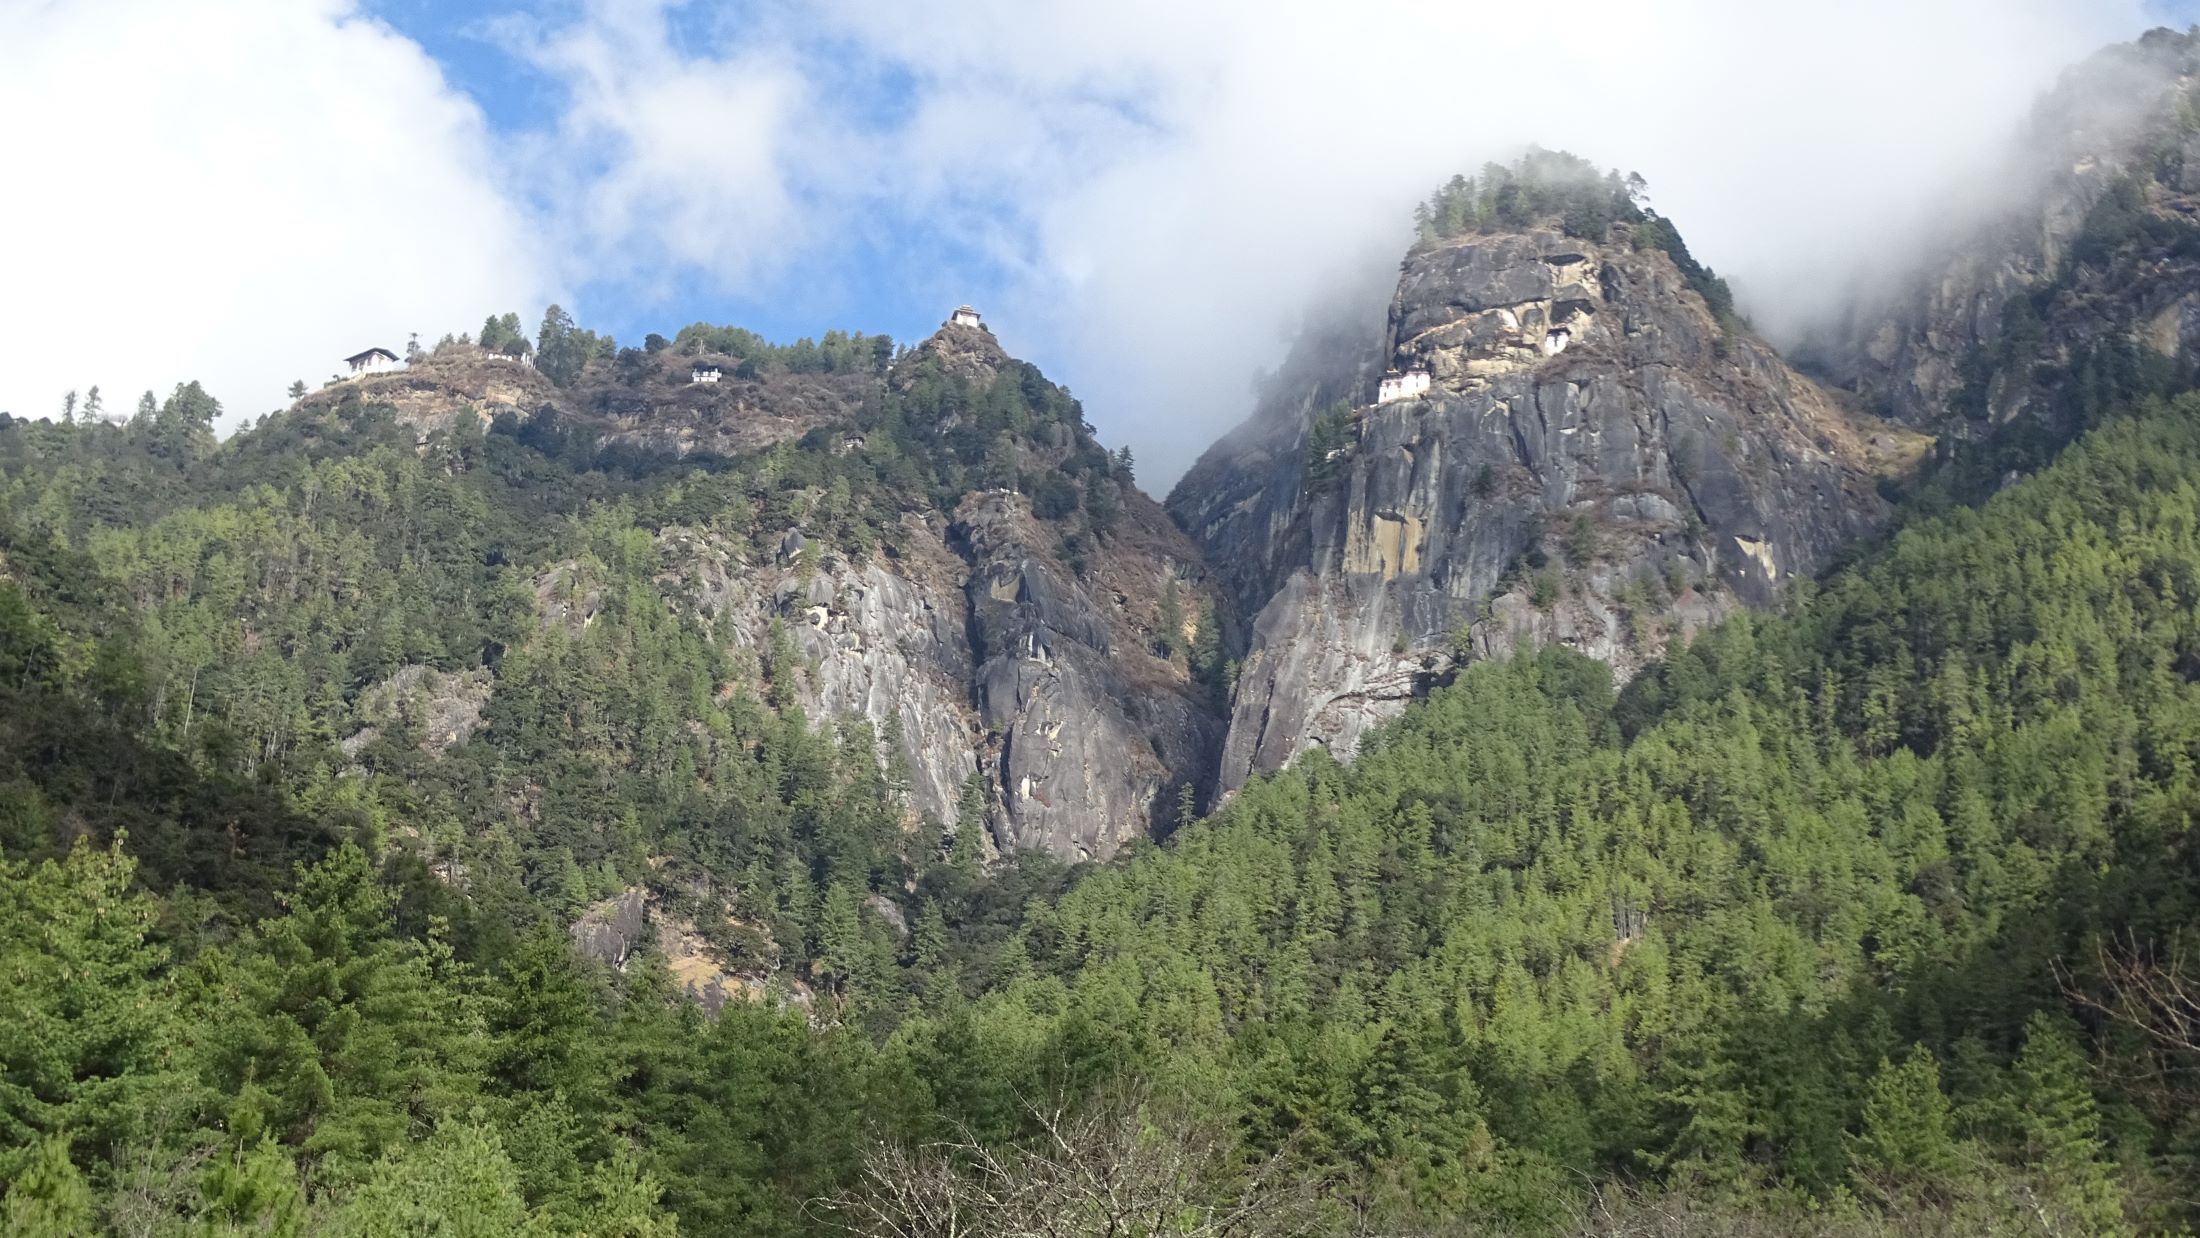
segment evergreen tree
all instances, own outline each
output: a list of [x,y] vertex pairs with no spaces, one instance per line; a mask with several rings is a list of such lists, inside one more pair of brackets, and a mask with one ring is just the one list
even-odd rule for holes
[[123,1146],[144,1133],[165,1101],[177,1100],[189,1085],[175,1073],[176,1013],[163,972],[166,952],[152,940],[156,905],[135,887],[136,863],[118,847],[99,848],[80,842],[61,860],[29,865],[0,860],[0,1023],[10,1030],[0,1041],[0,1178],[8,1177],[12,1159],[65,1132],[88,1148],[103,1151]]
[[588,344],[572,318],[558,306],[553,304],[547,308],[536,339],[537,368],[554,383],[562,387],[571,385],[591,358]]
[[1160,656],[1173,659],[1184,644],[1184,617],[1176,578],[1172,575],[1165,582],[1159,609],[1155,649]]
[[94,1232],[94,1200],[90,1189],[69,1157],[69,1137],[57,1133],[35,1143],[27,1162],[13,1175],[0,1204],[0,1228],[16,1238],[73,1238]]
[[2011,1098],[2024,1161],[2039,1170],[2057,1202],[2092,1233],[2123,1232],[2121,1196],[2100,1140],[2100,1117],[2090,1084],[2091,1073],[2068,1020],[2040,1011],[2026,1021],[2024,1043],[2013,1066]]
[[1854,1140],[1851,1151],[1856,1168],[1867,1177],[1888,1182],[1934,1186],[1947,1182],[1958,1170],[1950,1104],[1941,1089],[1937,1062],[1926,1046],[1916,1044],[1898,1065],[1882,1059],[1865,1100],[1861,1133]]

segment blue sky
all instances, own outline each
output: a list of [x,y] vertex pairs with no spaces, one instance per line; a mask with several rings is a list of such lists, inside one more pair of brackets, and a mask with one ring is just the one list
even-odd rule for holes
[[[652,329],[665,332],[692,319],[739,323],[773,338],[786,339],[836,328],[883,332],[909,340],[930,332],[944,314],[938,290],[944,284],[967,288],[967,297],[983,301],[1009,277],[997,262],[916,219],[883,218],[812,260],[800,275],[767,288],[732,288],[696,269],[668,272],[666,282],[643,292],[616,276],[581,282],[572,290],[590,325],[631,340]],[[512,54],[499,35],[518,9],[507,0],[371,0],[363,8],[421,45],[455,85],[478,105],[494,130],[513,133],[541,131],[557,117],[567,92],[557,79]],[[738,43],[766,10],[753,2],[718,5],[673,5],[665,16],[672,45],[691,54],[717,54]],[[858,109],[865,119],[886,127],[907,116],[917,89],[911,75],[890,64],[873,64],[868,72],[842,77],[837,86],[862,88]],[[2182,27],[2200,19],[2200,0],[2147,0],[2143,20]],[[581,19],[585,9],[579,0],[525,6],[530,19],[548,26]]]
[[[629,341],[701,320],[742,325],[775,339],[787,340],[835,329],[885,333],[910,342],[932,332],[953,305],[940,302],[943,284],[968,289],[953,301],[983,297],[1004,279],[996,263],[926,226],[921,218],[882,218],[810,258],[800,272],[766,286],[734,287],[703,269],[673,267],[642,286],[616,271],[578,280],[570,290],[587,326]],[[513,134],[542,132],[553,126],[569,95],[561,81],[511,51],[503,36],[520,8],[503,0],[371,0],[363,9],[420,44],[456,87],[478,104],[493,130]],[[672,47],[691,55],[721,55],[740,44],[758,5],[683,5],[668,10],[666,26]],[[855,103],[863,118],[887,126],[904,115],[914,92],[907,76],[882,65],[875,74],[847,74],[837,85],[865,88]],[[582,18],[583,5],[569,2],[525,6],[526,20],[552,27]],[[708,141],[698,135],[698,157],[707,157]],[[522,313],[533,324],[536,306]]]
[[1413,202],[1449,174],[1537,142],[1648,175],[1656,201],[1777,337],[1838,305],[1858,273],[1887,268],[1967,205],[1991,197],[2021,118],[2067,64],[2151,25],[2200,18],[2200,0],[1857,0],[1803,7],[1744,0],[1581,0],[1555,11],[1498,0],[962,0],[939,6],[863,0],[0,0],[0,112],[36,121],[0,127],[0,164],[36,191],[0,198],[0,226],[30,242],[0,250],[1,411],[57,410],[64,389],[130,394],[202,378],[240,422],[283,404],[282,389],[362,347],[476,328],[484,314],[516,309],[531,325],[551,298],[628,343],[697,320],[737,323],[782,340],[838,328],[921,338],[961,300],[978,304],[1006,345],[1073,389],[1107,442],[1134,447],[1147,482],[1161,487],[1251,407],[1256,374],[1274,368],[1307,315],[1348,313],[1379,325]]

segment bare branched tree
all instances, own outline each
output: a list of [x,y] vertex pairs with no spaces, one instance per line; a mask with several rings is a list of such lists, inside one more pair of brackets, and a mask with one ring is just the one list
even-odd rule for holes
[[1292,1173],[1283,1154],[1246,1166],[1228,1126],[1176,1112],[1136,1095],[1074,1111],[1061,1104],[1029,1108],[1036,1136],[1011,1147],[990,1147],[967,1133],[920,1147],[881,1140],[869,1151],[859,1183],[848,1193],[814,1204],[814,1210],[860,1238],[1268,1238],[1319,1232],[1319,1183]]
[[2062,990],[2070,1001],[2140,1033],[2154,1050],[2143,1063],[2119,1065],[2113,1073],[2135,1093],[2163,1107],[2181,1110],[2200,1104],[2200,967],[2195,967],[2181,945],[2162,949],[2128,937],[2116,942],[2096,944],[2093,983],[2084,983],[2065,965],[2055,967]]

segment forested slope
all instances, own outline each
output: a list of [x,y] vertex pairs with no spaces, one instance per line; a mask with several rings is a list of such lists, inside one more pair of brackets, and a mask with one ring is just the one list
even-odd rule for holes
[[[1043,1130],[1092,1136],[1077,1165],[1158,1168],[1175,1231],[1196,1233],[1197,1202],[1244,1207],[1242,1232],[1704,1228],[2101,1232],[2191,1224],[2193,1008],[2135,993],[2192,935],[2200,884],[2190,841],[2200,697],[2200,400],[2187,398],[2099,428],[2052,467],[1984,504],[1917,524],[1776,616],[1736,616],[1616,692],[1603,666],[1558,651],[1472,667],[1372,738],[1349,768],[1311,755],[1173,838],[1069,875],[1041,861],[978,875],[969,856],[914,862],[895,821],[868,823],[881,767],[779,709],[737,715],[683,863],[801,872],[818,903],[776,936],[817,963],[807,1010],[784,992],[705,1016],[648,949],[615,972],[576,958],[562,922],[582,898],[468,837],[463,878],[414,839],[475,822],[451,761],[545,769],[541,829],[592,795],[691,795],[675,752],[653,782],[603,781],[603,745],[649,745],[647,699],[613,710],[611,692],[694,693],[719,678],[675,624],[641,645],[644,622],[600,623],[572,637],[569,677],[485,726],[515,738],[429,756],[412,737],[382,740],[352,776],[235,757],[265,732],[230,728],[173,752],[176,665],[145,666],[125,589],[158,589],[158,538],[96,543],[17,507],[0,554],[0,686],[9,695],[0,794],[0,1172],[10,1233],[417,1233],[432,1213],[477,1217],[476,1232],[787,1234],[882,1226],[912,1199],[961,1199],[989,1162],[920,1150],[960,1138],[1033,1184],[1056,1180],[1009,1149]],[[608,577],[605,612],[658,605],[621,563],[636,534],[576,515]],[[431,602],[388,606],[405,641],[487,591],[418,578]],[[907,896],[906,937],[860,901],[888,882]],[[573,870],[647,861],[611,832]],[[377,457],[399,504],[418,454]],[[1074,1184],[1022,1200],[1086,1217]],[[339,507],[321,537],[368,523]],[[1106,1117],[1145,1113],[1111,1144]],[[1101,1124],[1064,1126],[1057,1101]],[[481,537],[494,517],[449,517]]]

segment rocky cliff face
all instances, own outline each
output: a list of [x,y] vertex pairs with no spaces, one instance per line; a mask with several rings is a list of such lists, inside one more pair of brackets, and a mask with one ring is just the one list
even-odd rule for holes
[[[700,518],[656,530],[653,579],[662,598],[754,674],[725,688],[769,694],[846,735],[866,727],[902,790],[912,849],[935,846],[941,830],[985,829],[985,852],[1040,851],[1069,861],[1102,858],[1173,819],[1181,786],[1206,782],[1223,734],[1211,691],[1194,680],[1182,655],[1185,623],[1212,599],[1197,550],[1157,504],[1128,484],[1063,394],[1004,353],[983,327],[947,326],[886,368],[826,373],[761,372],[727,363],[721,383],[688,384],[690,358],[667,350],[595,366],[562,388],[526,364],[451,345],[401,371],[335,385],[306,397],[294,417],[341,417],[350,409],[391,409],[428,451],[472,415],[530,422],[649,475],[671,457],[709,468],[775,448],[788,471],[828,480],[791,489],[787,521],[758,528]],[[436,752],[464,738],[494,687],[485,671],[450,689],[456,705],[437,705],[444,681],[416,671],[394,683],[352,744],[363,746],[395,721],[418,721]],[[539,624],[577,636],[607,607],[607,587],[584,556],[546,564],[531,577]],[[886,486],[899,518],[871,542],[847,542],[844,523],[800,516],[835,503],[834,486],[877,475],[868,462],[899,471]],[[950,485],[917,460],[954,460],[958,435],[977,442],[978,467]],[[882,430],[880,404],[897,398],[928,411],[910,442],[906,420]],[[1059,415],[1032,414],[1033,400]]]
[[1877,409],[1953,442],[1993,438],[2009,427],[2028,429],[2059,443],[2114,401],[2189,379],[2200,319],[2200,34],[2159,30],[2130,45],[2109,49],[2072,70],[2045,101],[1992,185],[1975,187],[1994,204],[1985,212],[1964,212],[1930,243],[1909,274],[1858,298],[1848,318],[1804,343],[1797,356]]
[[622,368],[599,364],[566,389],[556,386],[527,361],[488,352],[469,344],[445,344],[405,367],[335,383],[308,394],[297,406],[298,413],[323,413],[349,406],[383,407],[422,436],[449,431],[466,411],[485,422],[501,415],[531,418],[548,413],[601,446],[683,457],[698,455],[734,456],[802,437],[813,430],[851,421],[877,385],[876,376],[860,373],[756,373],[726,361],[723,381],[701,384],[689,381],[695,356],[668,350],[640,356]]
[[966,497],[954,512],[909,515],[896,560],[858,560],[834,550],[807,561],[801,532],[792,531],[773,562],[750,562],[739,548],[697,529],[667,529],[659,538],[668,566],[659,583],[729,647],[761,656],[783,631],[800,659],[791,676],[793,696],[812,719],[835,725],[865,723],[906,773],[912,829],[924,821],[960,829],[973,774],[993,849],[1047,852],[1068,861],[1101,858],[1171,819],[1177,788],[1205,780],[1223,729],[1181,663],[1154,655],[1161,600],[1173,578],[1188,597],[1197,597],[1196,553],[1149,499],[1114,545],[1077,571],[1063,560],[1024,496],[997,490]]
[[[1250,628],[1217,782],[1224,791],[1316,744],[1344,753],[1456,662],[1532,644],[1565,644],[1629,671],[1675,638],[1741,604],[1762,604],[1883,516],[1871,472],[1918,450],[1917,437],[1851,414],[1743,329],[1719,322],[1664,251],[1635,245],[1636,226],[1619,222],[1598,242],[1569,235],[1552,226],[1472,233],[1418,249],[1404,265],[1381,346],[1369,353],[1333,337],[1297,359],[1255,419],[1208,453],[1171,494],[1168,506],[1217,564]],[[1377,371],[1427,371],[1426,393],[1377,404]],[[1320,411],[1339,392],[1349,404]]]

